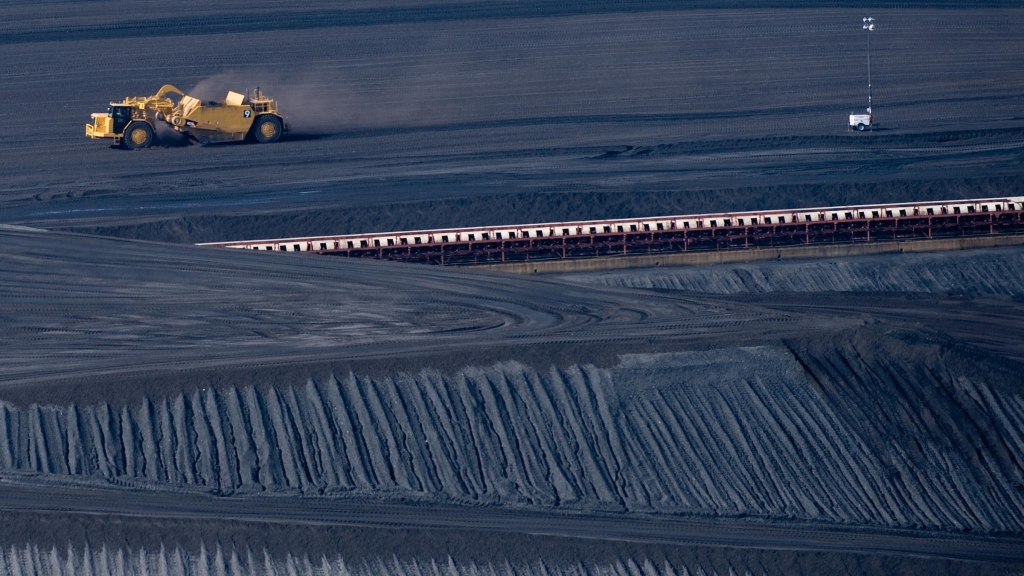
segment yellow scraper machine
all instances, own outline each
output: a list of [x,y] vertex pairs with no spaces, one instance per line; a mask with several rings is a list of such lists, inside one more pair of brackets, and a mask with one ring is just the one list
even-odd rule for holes
[[224,101],[204,101],[186,94],[172,85],[165,85],[153,96],[129,97],[120,102],[111,103],[106,113],[92,113],[92,123],[85,126],[86,135],[92,139],[112,138],[116,144],[128,149],[139,149],[152,145],[159,123],[193,138],[202,144],[221,142],[248,140],[264,143],[277,141],[286,128],[284,118],[279,114],[276,101],[265,96],[258,88],[251,94],[242,94],[229,91]]

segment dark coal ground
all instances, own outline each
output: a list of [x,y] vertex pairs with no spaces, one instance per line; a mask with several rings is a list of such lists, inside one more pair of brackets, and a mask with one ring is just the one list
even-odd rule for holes
[[[0,219],[1,229],[0,255],[0,573],[208,573],[581,574],[888,574],[1011,574],[1024,569],[1024,456],[1024,380],[1020,250],[686,270],[644,270],[543,279],[379,263],[203,250],[180,243],[361,231],[1024,194],[1024,9],[1012,3],[722,2],[395,2],[293,7],[269,2],[145,2],[8,2],[1,8]],[[111,99],[151,93],[166,82],[212,98],[257,85],[278,99],[294,131],[276,145],[160,146],[131,153],[83,138],[82,124]],[[865,37],[858,24],[868,10],[881,24],[871,43],[877,132],[848,133],[844,115],[864,107]],[[656,528],[667,519],[711,519],[746,535],[734,540],[690,528],[668,538]],[[19,496],[20,485],[70,501],[96,487],[114,491],[109,509],[87,499],[60,508]],[[516,528],[502,513],[530,514],[576,514],[563,528]],[[632,541],[588,521],[614,514],[638,530]],[[306,516],[247,506],[263,496],[294,504]],[[381,514],[345,515],[330,506],[378,504]],[[205,519],[188,517],[195,495],[211,498]],[[419,511],[395,524],[381,525],[398,504]],[[431,506],[463,507],[475,528]]]
[[460,566],[493,567],[500,571],[506,563],[517,566],[545,566],[550,573],[572,573],[581,566],[595,574],[603,568],[633,562],[638,568],[650,563],[658,572],[666,566],[700,566],[707,574],[749,571],[753,574],[830,574],[855,576],[860,574],[961,575],[1009,574],[1009,569],[990,565],[931,559],[909,559],[896,556],[830,553],[814,553],[779,550],[747,550],[713,547],[687,546],[665,547],[622,542],[444,529],[423,530],[372,528],[353,530],[344,527],[177,520],[148,521],[128,517],[111,522],[88,516],[73,517],[70,521],[49,515],[6,513],[0,515],[0,538],[19,549],[28,543],[44,548],[84,547],[137,550],[179,549],[198,556],[204,552],[212,557],[217,546],[224,550],[267,550],[271,558],[284,558],[300,549],[314,559],[343,555],[357,570],[364,562],[382,572],[373,564],[383,558],[429,566],[440,558]]
[[[156,2],[114,19],[104,3],[16,3],[0,28],[0,51],[5,63],[0,199],[0,221],[148,239],[187,242],[446,226],[973,196],[1019,191],[1024,161],[1024,63],[1020,8],[998,3],[963,10],[945,2],[894,9],[881,4],[848,3],[815,10],[799,3],[757,8],[739,2],[716,11],[701,3],[680,11],[663,2],[559,3],[559,10],[539,5],[466,2],[445,6],[405,0],[389,8],[360,3],[336,10],[246,3],[242,21],[228,5],[196,5],[186,20]],[[280,145],[167,146],[129,153],[83,138],[81,125],[113,98],[151,93],[166,82],[211,98],[258,85],[277,98],[294,132]],[[881,129],[868,135],[846,131],[846,115],[866,105],[866,38],[858,23],[869,6],[881,24],[872,44],[875,113]],[[39,18],[52,6],[62,14],[59,27]]]

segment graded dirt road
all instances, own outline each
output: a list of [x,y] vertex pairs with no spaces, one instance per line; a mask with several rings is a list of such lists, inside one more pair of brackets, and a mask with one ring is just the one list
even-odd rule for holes
[[655,544],[721,546],[747,548],[862,553],[977,561],[1018,562],[1023,539],[940,535],[904,530],[877,530],[785,523],[768,524],[756,522],[593,513],[585,514],[446,506],[429,506],[344,500],[301,500],[273,497],[218,498],[199,494],[166,494],[88,486],[52,486],[4,478],[0,500],[0,510],[99,515],[142,516],[147,518],[254,522],[293,525],[468,530]]

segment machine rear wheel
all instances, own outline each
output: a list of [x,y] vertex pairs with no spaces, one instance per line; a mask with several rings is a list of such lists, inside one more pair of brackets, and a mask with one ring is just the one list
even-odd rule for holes
[[277,141],[280,137],[283,131],[282,121],[276,116],[272,115],[263,115],[256,119],[253,128],[253,135],[256,140],[261,143],[271,143]]
[[126,148],[132,150],[149,147],[153,141],[154,135],[152,127],[146,122],[132,122],[126,129],[122,141],[122,145]]
[[866,127],[863,123],[859,123],[857,126],[857,130],[859,131],[863,131],[867,128]]

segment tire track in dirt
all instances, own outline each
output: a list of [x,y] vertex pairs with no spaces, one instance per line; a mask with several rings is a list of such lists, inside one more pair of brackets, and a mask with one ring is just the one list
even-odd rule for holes
[[273,497],[213,498],[207,496],[54,484],[44,487],[6,478],[0,498],[0,509],[43,513],[137,516],[142,509],[151,518],[175,518],[233,520],[271,523],[401,528],[405,527],[438,529],[453,528],[630,542],[680,545],[684,544],[897,555],[989,561],[1020,561],[1020,538],[955,535],[909,530],[883,530],[794,523],[770,525],[738,520],[683,519],[654,516],[591,513],[585,515],[557,512],[530,512],[487,508],[432,506],[357,501],[277,498]]

